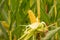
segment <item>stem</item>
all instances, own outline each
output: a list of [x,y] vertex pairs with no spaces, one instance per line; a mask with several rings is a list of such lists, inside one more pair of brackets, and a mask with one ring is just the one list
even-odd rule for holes
[[35,40],[35,36],[33,34],[33,40]]
[[48,5],[46,3],[45,6],[46,13],[48,13]]
[[9,36],[10,40],[12,40],[12,31],[9,31],[9,34],[10,38]]
[[[55,39],[58,40],[58,33],[55,34]],[[57,29],[57,21],[55,26],[56,26]]]
[[56,4],[56,0],[54,0],[54,6],[55,4],[54,8],[55,14],[55,18],[57,15],[57,11]]
[[36,40],[36,33],[34,33],[33,38],[33,40]]
[[[38,18],[38,22],[40,22],[40,0],[36,0],[37,2],[37,8]],[[40,40],[40,33],[37,33],[37,39]]]
[[[57,13],[56,2],[56,0],[54,0],[54,6],[55,4],[54,8],[55,14],[55,19],[57,15]],[[56,33],[55,38],[57,40],[58,40],[58,33]],[[56,26],[57,29],[57,21],[55,26]]]
[[48,26],[49,27],[50,27],[56,24],[54,23]]
[[10,6],[10,0],[8,0],[8,22],[10,26],[10,11],[11,13]]
[[[8,17],[9,29],[10,27],[10,21],[11,23],[10,12],[11,14],[10,5],[11,4],[10,1],[12,0],[8,0]],[[12,32],[13,31],[9,30],[9,40],[12,40]]]
[[40,22],[40,0],[37,0],[37,8],[38,18],[38,22]]

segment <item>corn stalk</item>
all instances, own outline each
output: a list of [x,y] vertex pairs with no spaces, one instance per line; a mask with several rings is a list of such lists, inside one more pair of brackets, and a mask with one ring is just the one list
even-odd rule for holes
[[[36,0],[37,2],[37,8],[38,18],[38,22],[40,22],[40,0]],[[37,39],[40,40],[41,36],[40,38],[40,33],[37,33]]]
[[11,7],[10,9],[11,3],[10,4],[11,0],[8,0],[8,18],[9,30],[8,32],[9,36],[9,40],[12,40],[12,32],[10,26],[11,20],[11,16],[10,18],[11,14]]
[[[56,0],[54,0],[54,9],[55,15],[55,19],[56,21],[57,13],[56,2]],[[55,38],[57,40],[58,40],[58,33],[56,33]],[[57,22],[54,23],[56,23],[55,27],[56,25],[56,29],[58,25],[57,26]]]
[[37,2],[37,8],[38,18],[38,22],[40,22],[40,0],[36,0]]

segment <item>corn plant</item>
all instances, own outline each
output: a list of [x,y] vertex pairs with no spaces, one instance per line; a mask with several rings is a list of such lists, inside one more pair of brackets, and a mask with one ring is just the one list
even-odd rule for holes
[[0,40],[60,40],[60,0],[0,0]]

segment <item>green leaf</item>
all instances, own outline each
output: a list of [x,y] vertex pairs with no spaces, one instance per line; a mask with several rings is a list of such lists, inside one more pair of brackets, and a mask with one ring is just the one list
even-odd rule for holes
[[60,27],[57,28],[53,30],[48,32],[46,36],[43,40],[48,40],[54,36],[60,29]]

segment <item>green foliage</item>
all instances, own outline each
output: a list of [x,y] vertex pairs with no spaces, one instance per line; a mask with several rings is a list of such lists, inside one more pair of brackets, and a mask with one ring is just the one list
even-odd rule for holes
[[[18,40],[18,38],[20,38],[24,34],[24,32],[27,28],[26,28],[27,25],[32,24],[30,23],[29,16],[28,16],[28,13],[27,14],[28,10],[32,10],[37,18],[37,4],[36,4],[36,0],[10,0],[10,6],[8,4],[9,3],[8,1],[9,1],[9,0],[0,0],[0,28],[2,31],[3,34],[2,34],[4,36],[4,38],[1,38],[1,40],[5,39],[4,40],[11,40],[9,38],[10,35],[9,35],[9,31],[12,31],[11,35],[12,34],[12,40],[14,40],[14,38],[16,36],[16,40]],[[54,1],[53,0],[40,0],[40,12],[41,12],[41,15],[40,16],[42,17],[40,19],[42,23],[42,21],[45,22],[47,27],[48,27],[49,30],[48,30],[48,33],[46,34],[46,37],[44,37],[44,39],[48,39],[54,36],[55,33],[56,34],[56,32],[58,32],[58,34],[59,35],[58,38],[60,38],[60,32],[57,31],[60,30],[59,26],[60,26],[60,0],[56,0],[56,7],[57,8],[56,11],[57,11],[57,16],[55,17],[55,12],[54,12]],[[30,33],[30,34],[28,34],[25,38],[28,38],[28,39],[30,40],[30,39],[33,40],[33,36],[32,36],[34,34],[33,32]],[[4,26],[1,24],[2,21],[4,21],[8,23],[9,26],[8,29],[4,27]],[[51,24],[54,24],[55,22],[57,22],[57,27],[56,27],[56,24],[55,25],[51,25]],[[47,26],[51,25],[51,28]],[[10,16],[8,11],[10,11]],[[9,17],[10,17],[10,20],[9,20]],[[9,21],[11,22],[9,23]],[[0,37],[2,37],[1,35]],[[34,37],[37,38],[37,37]],[[52,26],[54,26],[52,27]],[[55,27],[53,28],[53,27]],[[54,28],[56,28],[54,29]],[[34,31],[34,32],[36,32]],[[52,32],[54,32],[52,33]],[[28,37],[28,36],[30,36]],[[31,38],[29,39],[29,38]],[[33,30],[32,31],[33,31]],[[56,30],[56,31],[55,31]],[[43,38],[43,37],[42,37]],[[60,39],[59,40],[60,40]]]
[[46,36],[43,40],[48,40],[54,36],[60,29],[60,27],[57,28],[53,30],[48,32]]

